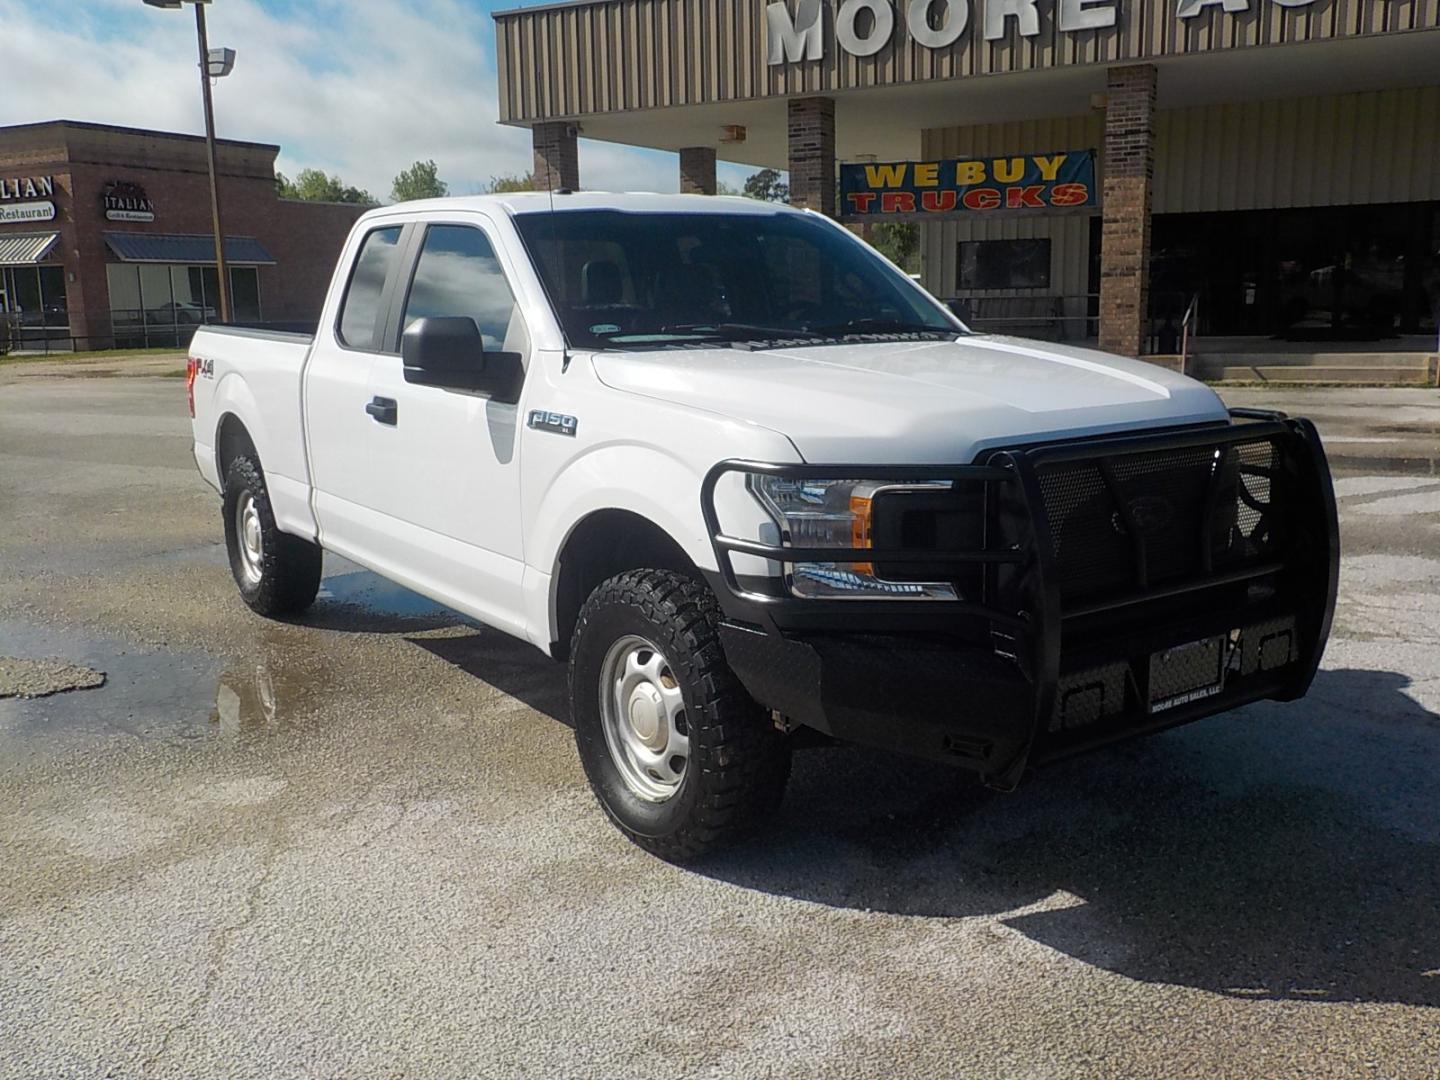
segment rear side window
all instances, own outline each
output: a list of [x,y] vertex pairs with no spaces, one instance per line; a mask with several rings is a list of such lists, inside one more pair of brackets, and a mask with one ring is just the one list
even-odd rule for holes
[[445,316],[470,316],[480,329],[486,350],[502,351],[515,308],[514,297],[490,243],[483,232],[474,227],[453,225],[430,225],[427,230],[405,307],[403,325],[407,327],[418,318]]
[[378,350],[381,331],[379,326],[380,306],[385,284],[398,252],[401,226],[372,230],[363,241],[344,298],[337,332],[342,344],[350,348],[373,351]]

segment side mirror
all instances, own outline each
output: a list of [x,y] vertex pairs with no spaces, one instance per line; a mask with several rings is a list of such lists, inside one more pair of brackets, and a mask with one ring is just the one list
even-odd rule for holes
[[423,317],[412,323],[402,334],[401,350],[405,381],[409,383],[448,389],[476,391],[489,394],[494,400],[509,403],[517,402],[523,374],[521,358],[518,354],[486,351],[481,332],[473,319],[466,316]]
[[413,322],[403,333],[401,351],[408,381],[422,381],[409,378],[412,371],[436,376],[483,372],[485,365],[484,343],[480,330],[471,317],[424,317]]

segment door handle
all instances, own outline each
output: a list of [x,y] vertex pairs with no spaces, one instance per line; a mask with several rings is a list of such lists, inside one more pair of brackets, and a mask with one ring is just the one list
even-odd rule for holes
[[365,406],[365,412],[380,423],[393,426],[398,424],[398,405],[395,399],[376,397]]

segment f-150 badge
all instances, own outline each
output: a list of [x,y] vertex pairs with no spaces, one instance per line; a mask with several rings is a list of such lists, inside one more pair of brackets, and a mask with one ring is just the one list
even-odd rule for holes
[[527,424],[531,428],[569,437],[576,437],[578,426],[578,421],[577,417],[541,410],[533,410],[529,413]]

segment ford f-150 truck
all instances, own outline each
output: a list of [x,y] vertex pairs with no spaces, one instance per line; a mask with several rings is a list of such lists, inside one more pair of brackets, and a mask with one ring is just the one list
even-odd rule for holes
[[243,599],[264,616],[293,615],[316,599],[326,549],[566,661],[578,754],[601,806],[638,845],[677,861],[717,848],[774,816],[798,741],[837,739],[965,767],[996,788],[1013,789],[1029,767],[1263,699],[1292,700],[1307,692],[1327,639],[1335,600],[1339,549],[1332,481],[1315,427],[1279,414],[1227,410],[1208,387],[1152,364],[1073,347],[978,334],[845,228],[816,214],[731,197],[556,194],[420,201],[368,212],[348,238],[313,337],[209,326],[194,336],[188,374],[197,466],[221,495],[229,561]]

